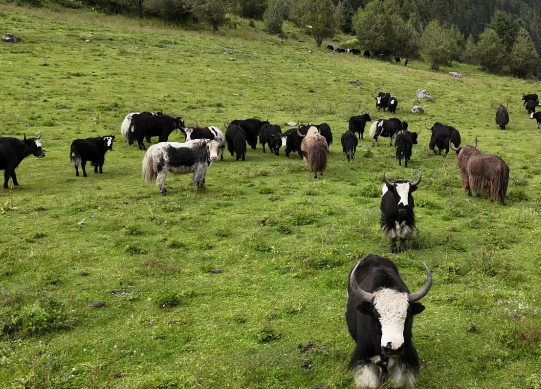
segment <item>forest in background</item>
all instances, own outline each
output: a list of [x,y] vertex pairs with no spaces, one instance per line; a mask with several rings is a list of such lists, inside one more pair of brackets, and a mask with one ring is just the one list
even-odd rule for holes
[[140,18],[155,18],[189,28],[198,28],[201,23],[206,24],[216,31],[228,20],[228,15],[236,15],[243,18],[264,21],[266,32],[283,35],[283,23],[288,21],[305,30],[314,38],[318,47],[325,41],[330,40],[346,47],[357,47],[385,58],[399,57],[424,58],[435,71],[441,65],[451,65],[455,61],[481,66],[484,70],[494,74],[508,75],[524,78],[541,76],[541,62],[538,54],[541,50],[541,2],[536,0],[375,0],[177,0],[10,0],[6,2],[37,7],[81,8],[90,7],[102,12]]

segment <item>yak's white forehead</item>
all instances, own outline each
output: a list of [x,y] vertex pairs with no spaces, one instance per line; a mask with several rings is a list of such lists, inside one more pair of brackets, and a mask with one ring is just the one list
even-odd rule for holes
[[106,136],[103,138],[106,142],[107,146],[111,146],[113,142],[113,138],[109,136]]
[[42,147],[42,143],[37,139],[34,140],[36,147],[40,148]]
[[395,290],[384,288],[374,293],[374,306],[379,314],[381,323],[394,324],[403,324],[406,318],[409,305],[409,298],[408,293],[395,291]]

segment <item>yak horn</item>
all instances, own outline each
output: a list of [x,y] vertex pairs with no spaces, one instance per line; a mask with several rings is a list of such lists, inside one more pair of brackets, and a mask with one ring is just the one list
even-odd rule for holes
[[421,169],[420,174],[418,180],[416,182],[409,184],[412,186],[416,186],[420,183],[422,176],[422,171]]
[[472,147],[477,148],[477,137],[475,137],[475,145]]
[[304,135],[300,133],[299,128],[297,128],[297,132],[300,137],[304,138],[306,135],[305,133]]
[[422,129],[416,134],[419,135],[420,134]]
[[409,294],[409,300],[410,302],[414,302],[419,300],[425,296],[429,291],[431,289],[432,283],[432,275],[430,270],[427,265],[423,262],[422,263],[426,270],[427,275],[427,279],[424,284],[422,288],[418,291],[414,293]]
[[38,141],[41,137],[41,132],[38,132],[37,135],[37,136]]
[[383,180],[387,185],[395,187],[393,186],[396,186],[396,184],[389,181],[387,179],[385,175],[385,171],[383,171]]
[[451,140],[449,142],[449,147],[454,151],[459,151],[459,149],[454,147]]
[[424,124],[426,129],[431,130],[432,132],[432,128],[427,127],[426,124]]
[[359,261],[355,266],[351,272],[350,274],[349,283],[352,290],[355,295],[360,298],[362,302],[372,302],[374,295],[373,293],[369,293],[360,288],[357,282],[356,277],[356,271],[361,261]]

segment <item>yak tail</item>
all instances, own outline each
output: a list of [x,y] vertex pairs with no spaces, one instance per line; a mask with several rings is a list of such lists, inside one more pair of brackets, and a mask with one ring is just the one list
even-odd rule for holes
[[314,173],[320,172],[321,174],[326,169],[328,157],[327,148],[326,142],[320,142],[315,142],[308,148],[306,158],[306,163]]
[[129,145],[131,145],[136,141],[136,137],[135,133],[136,129],[133,120],[131,120],[129,125],[128,130],[127,138],[129,142]]
[[73,143],[70,148],[70,160],[73,166],[77,167],[78,166],[81,164],[81,157],[77,149]]
[[124,139],[129,140],[129,131],[131,123],[131,116],[128,120],[127,116],[122,123],[121,126],[121,133],[124,138]]
[[148,183],[155,181],[157,176],[156,172],[154,169],[154,163],[152,156],[150,155],[151,149],[149,149],[145,155],[142,162],[142,172],[143,180]]
[[457,148],[460,146],[461,142],[461,138],[460,134],[457,130],[453,130],[451,136],[451,140],[456,149]]

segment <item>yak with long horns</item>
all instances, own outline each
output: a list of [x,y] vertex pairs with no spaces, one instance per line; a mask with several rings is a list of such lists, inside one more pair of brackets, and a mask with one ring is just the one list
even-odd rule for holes
[[427,265],[423,263],[427,276],[424,286],[418,291],[411,294],[401,278],[395,264],[390,260],[370,253],[356,264],[349,275],[347,308],[345,316],[349,332],[356,344],[355,349],[351,356],[350,367],[355,379],[357,389],[372,389],[381,387],[388,380],[392,380],[395,386],[384,386],[391,387],[413,389],[415,377],[419,370],[419,361],[417,352],[412,341],[413,316],[424,311],[425,307],[418,301],[428,293],[432,285],[432,275]]

